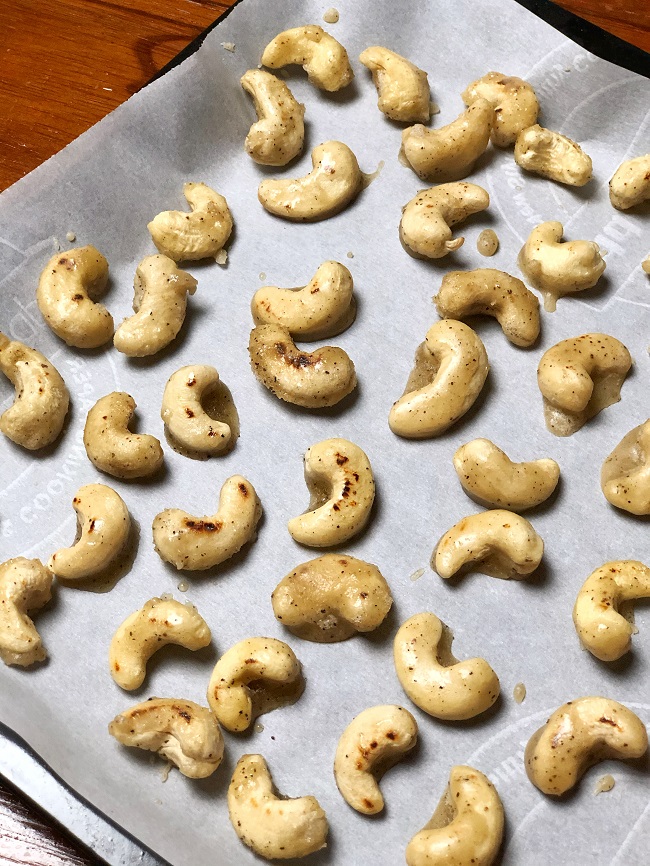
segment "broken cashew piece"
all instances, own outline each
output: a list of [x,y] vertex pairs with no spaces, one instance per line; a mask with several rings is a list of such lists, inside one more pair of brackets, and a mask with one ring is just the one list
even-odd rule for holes
[[359,57],[359,61],[370,70],[378,95],[378,108],[387,117],[395,121],[415,123],[426,123],[430,117],[430,92],[427,74],[401,55],[381,46],[372,46],[363,51]]
[[525,751],[525,767],[530,780],[543,794],[560,796],[573,788],[588,768],[606,759],[626,760],[643,756],[648,749],[648,738],[645,726],[635,713],[616,701],[602,697],[585,697],[566,703],[554,712],[545,724],[530,738]]
[[[159,213],[147,226],[155,245],[161,254],[176,262],[200,260],[210,257],[216,257],[230,237],[233,226],[232,218],[225,197],[203,183],[189,182],[183,185],[183,193],[191,209],[190,213],[182,211],[167,211]],[[182,272],[172,269],[172,273],[181,274]],[[141,266],[145,265],[146,258]]]
[[650,419],[630,431],[620,442],[605,460],[601,469],[601,488],[606,498],[612,505],[635,515],[650,515]]
[[536,124],[521,131],[517,137],[514,152],[515,161],[522,169],[541,176],[571,186],[582,187],[592,179],[592,160],[575,141],[561,134],[544,128]]
[[481,78],[471,83],[462,94],[462,98],[466,105],[470,105],[479,99],[487,99],[496,113],[491,135],[492,144],[504,148],[514,144],[520,132],[536,123],[539,110],[539,104],[534,90],[530,84],[521,78],[509,76],[496,72],[490,72]]
[[288,65],[300,65],[307,73],[309,81],[318,88],[330,92],[337,91],[348,85],[354,76],[346,50],[337,40],[316,24],[294,28],[281,32],[264,49],[261,60],[262,65],[274,69],[281,68]]
[[189,365],[181,368],[171,375],[166,384],[162,400],[161,417],[165,423],[166,431],[173,442],[189,453],[214,456],[228,450],[233,441],[233,430],[229,424],[208,414],[204,406],[218,391],[220,384],[218,371],[213,367],[205,365]]
[[650,153],[623,162],[618,168],[609,183],[609,194],[611,205],[620,210],[626,210],[642,203],[650,198]]
[[262,165],[283,166],[287,164],[302,152],[304,140],[304,118],[305,107],[296,100],[287,85],[271,73],[258,69],[250,69],[241,77],[240,82],[244,90],[252,96],[259,120],[251,126],[245,141],[245,149],[255,162]]
[[27,559],[22,556],[0,563],[0,658],[5,664],[26,667],[46,659],[48,654],[42,644],[41,638],[27,612],[44,606],[51,598],[52,573],[37,559]]

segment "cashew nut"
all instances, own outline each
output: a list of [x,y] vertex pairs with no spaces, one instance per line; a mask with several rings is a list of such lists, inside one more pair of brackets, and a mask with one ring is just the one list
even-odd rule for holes
[[492,706],[499,696],[500,686],[498,676],[483,658],[474,658],[463,661],[456,660],[451,651],[453,636],[451,630],[434,614],[429,612],[414,615],[401,625],[394,639],[394,662],[397,675],[403,689],[416,706],[435,718],[450,720],[462,720],[472,718],[484,712]]
[[207,695],[208,703],[220,723],[229,731],[240,732],[249,728],[254,719],[279,707],[295,703],[303,693],[304,685],[300,662],[287,644],[274,638],[258,637],[243,640],[231,647],[216,663],[209,683]]
[[622,384],[632,364],[630,353],[624,345],[614,337],[599,333],[592,333],[561,341],[546,351],[540,361],[537,373],[539,387],[543,396],[546,427],[556,436],[570,436],[602,410],[619,401]]
[[262,65],[274,69],[281,68],[287,65],[300,65],[307,73],[309,81],[318,88],[330,92],[337,91],[348,85],[354,76],[346,50],[337,40],[316,24],[294,28],[281,32],[264,49],[261,60]]
[[585,697],[563,704],[530,739],[525,750],[526,771],[531,782],[545,794],[559,796],[572,789],[588,768],[606,759],[626,760],[643,756],[648,748],[648,738],[645,726],[635,713],[616,701],[602,697]]
[[339,739],[334,762],[334,773],[338,789],[349,806],[363,814],[377,814],[384,809],[384,799],[377,780],[417,744],[418,727],[415,718],[405,709],[395,704],[368,708],[355,717],[345,730]]
[[230,820],[240,840],[257,854],[267,860],[288,859],[303,857],[325,847],[329,828],[326,816],[315,797],[288,798],[279,794],[274,785],[266,762],[261,755],[246,754],[239,759],[228,789],[228,804]]
[[0,564],[0,658],[5,664],[25,667],[46,659],[48,654],[42,644],[41,638],[27,612],[44,606],[51,598],[52,575],[37,558],[30,560],[23,557],[17,557]]
[[518,256],[518,264],[529,283],[543,294],[544,302],[544,309],[549,312],[555,311],[558,298],[590,288],[596,285],[606,266],[597,243],[583,240],[561,242],[563,231],[562,223],[555,221],[542,223],[533,229]]
[[156,472],[163,463],[164,455],[159,441],[156,437],[146,434],[135,434],[130,431],[128,426],[135,412],[136,404],[133,398],[125,392],[112,392],[98,400],[88,413],[84,429],[84,445],[89,459],[97,469],[118,478],[130,479],[148,476]]
[[628,433],[604,461],[601,471],[601,488],[606,498],[612,505],[636,515],[650,515],[650,419]]
[[626,210],[650,199],[650,153],[623,162],[618,168],[609,182],[609,193],[611,205],[620,210]]
[[112,316],[105,307],[94,300],[105,291],[108,279],[108,263],[104,257],[94,246],[89,245],[57,254],[50,259],[41,274],[36,295],[38,306],[46,322],[53,332],[68,345],[80,348],[97,348],[112,339],[114,326]]
[[428,331],[425,340],[418,348],[415,355],[415,364],[401,398],[393,404],[389,414],[389,426],[395,434],[408,438],[424,438],[440,435],[460,419],[475,402],[485,382],[489,369],[489,365],[484,345],[476,333],[469,327],[461,322],[453,320],[437,321]]
[[592,160],[576,142],[561,134],[544,128],[536,124],[521,131],[517,137],[514,152],[515,161],[521,168],[552,180],[572,186],[582,187],[592,179]]
[[308,640],[325,643],[343,641],[355,634],[373,631],[384,621],[393,603],[389,586],[376,566],[350,556],[338,554],[327,554],[301,564],[280,581],[271,595],[274,614],[278,620],[296,636]]
[[363,51],[358,60],[371,71],[374,84],[378,92],[378,109],[389,118],[396,121],[415,123],[423,123],[428,121],[430,116],[430,94],[427,74],[401,55],[381,46],[372,46]]
[[167,211],[159,213],[147,226],[156,247],[164,255],[176,262],[199,260],[210,257],[216,257],[231,235],[233,224],[226,198],[203,183],[188,182],[183,185],[183,193],[191,209],[190,213],[182,211]]
[[439,293],[433,299],[441,317],[462,320],[470,315],[485,314],[496,318],[508,340],[519,347],[528,347],[533,345],[539,336],[540,324],[539,301],[522,281],[502,271],[488,268],[481,268],[469,271],[455,271],[445,274]]
[[489,72],[484,76],[470,84],[462,94],[462,98],[466,105],[470,105],[480,98],[487,99],[496,112],[491,137],[493,144],[499,147],[507,147],[515,143],[518,135],[522,130],[535,124],[539,111],[539,104],[533,88],[530,84],[521,78],[508,76],[495,72]]
[[320,548],[344,543],[357,534],[364,528],[369,519],[375,495],[375,483],[369,459],[363,450],[353,443],[343,438],[332,438],[320,442],[310,447],[304,455],[304,471],[305,481],[311,496],[309,506],[306,512],[288,521],[288,530],[296,542],[309,546]]
[[252,371],[260,382],[281,400],[307,408],[321,408],[335,405],[355,389],[357,383],[354,364],[345,351],[339,347],[326,346],[309,353],[299,350],[293,341],[287,328],[276,323],[256,326],[251,332],[249,340],[249,352]]
[[399,228],[400,238],[407,251],[415,256],[435,259],[440,258],[457,249],[464,243],[464,237],[452,238],[451,227],[465,220],[470,216],[486,209],[489,205],[489,195],[482,187],[469,183],[458,182],[436,186],[418,193],[403,209]]
[[304,340],[318,340],[330,338],[347,329],[356,317],[356,303],[353,296],[353,277],[345,266],[335,261],[327,261],[320,265],[312,279],[306,286],[294,289],[284,289],[273,286],[262,287],[253,296],[251,309],[255,325],[277,324],[287,328],[292,337]]
[[478,438],[458,448],[453,458],[454,467],[462,487],[469,496],[480,504],[489,508],[504,508],[520,512],[537,506],[549,498],[558,484],[561,469],[554,460],[547,458],[518,463],[512,462],[504,452],[488,439]]
[[227,479],[221,487],[218,510],[213,516],[197,517],[179,509],[168,509],[156,515],[153,522],[153,535],[154,547],[163,560],[170,563],[180,570],[206,570],[229,559],[254,537],[256,528],[262,513],[261,505],[253,486],[242,475],[234,475]]
[[211,711],[191,701],[168,698],[151,698],[117,715],[108,726],[109,733],[122,744],[154,752],[175,765],[183,775],[189,778],[207,778],[218,768],[223,758],[224,744],[220,728]]
[[69,405],[69,393],[64,381],[54,366],[39,352],[20,342],[10,340],[0,331],[0,369],[15,387],[15,401],[0,417],[0,432],[17,444],[30,450],[36,450],[51,444],[61,433]]
[[412,838],[406,850],[406,866],[483,866],[490,866],[495,862],[502,840],[504,828],[504,810],[496,789],[485,775],[468,765],[452,766],[448,785],[431,819],[423,829]]
[[208,646],[211,640],[210,628],[193,605],[180,603],[172,598],[162,598],[154,597],[146,602],[143,607],[130,615],[117,629],[111,641],[109,651],[109,663],[111,675],[116,683],[123,689],[131,691],[141,686],[145,679],[147,661],[156,651],[169,644],[179,645],[193,651]]
[[258,120],[251,127],[245,141],[245,149],[255,162],[265,165],[284,166],[301,153],[304,141],[304,118],[305,107],[295,99],[288,86],[274,75],[261,69],[250,69],[241,77],[240,82],[244,90],[253,97]]

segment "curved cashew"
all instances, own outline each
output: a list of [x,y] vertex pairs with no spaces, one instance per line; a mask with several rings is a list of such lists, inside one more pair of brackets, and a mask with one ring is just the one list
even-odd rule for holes
[[612,758],[622,760],[641,757],[648,749],[648,738],[645,726],[635,713],[616,701],[602,697],[586,697],[567,702],[552,714],[545,725],[530,738],[525,751],[526,772],[531,782],[545,794],[559,796],[572,789],[587,769],[600,761]]
[[273,286],[261,287],[254,295],[250,305],[255,325],[277,324],[287,328],[292,337],[304,340],[318,340],[330,338],[347,329],[356,317],[356,303],[353,296],[353,277],[345,266],[335,261],[327,261],[320,265],[313,277],[306,286],[295,289],[284,289]]
[[229,424],[210,416],[204,407],[204,401],[208,401],[218,391],[220,382],[218,371],[213,367],[205,365],[189,365],[181,368],[171,375],[166,384],[162,400],[161,417],[171,440],[188,452],[209,455],[215,455],[223,452],[229,448],[232,442],[233,432]]
[[452,238],[451,227],[463,221],[472,215],[486,209],[489,205],[489,195],[483,188],[474,184],[458,182],[436,186],[418,193],[403,209],[399,228],[400,238],[407,251],[416,256],[435,259],[440,258],[457,249],[465,242],[463,237]]
[[300,663],[292,650],[285,642],[272,638],[259,637],[242,640],[230,648],[216,663],[209,683],[207,695],[208,702],[217,719],[227,730],[235,732],[245,731],[257,717],[281,706],[295,703],[303,693],[304,685]]
[[392,596],[388,584],[376,566],[350,556],[338,554],[328,554],[301,564],[281,580],[271,595],[273,610],[277,620],[299,638],[326,643],[345,640],[355,634],[373,631],[384,621],[392,605]]
[[353,809],[364,814],[377,814],[384,809],[384,799],[377,780],[417,744],[418,727],[415,718],[405,709],[395,704],[368,708],[355,717],[345,730],[339,739],[334,762],[334,773],[337,786],[344,799]]
[[488,146],[495,113],[489,102],[484,99],[478,99],[453,122],[439,129],[429,129],[420,123],[403,130],[401,152],[411,167],[422,180],[442,182],[457,181],[470,174],[476,162]]
[[50,259],[40,276],[36,297],[40,311],[51,330],[68,345],[80,348],[95,348],[104,344],[112,338],[114,325],[112,316],[103,305],[95,302],[105,289],[108,281],[108,263],[105,258],[94,246],[89,245],[57,254]]
[[122,744],[154,752],[175,765],[183,775],[189,778],[207,778],[218,768],[223,758],[224,744],[220,728],[211,711],[191,701],[168,698],[151,698],[126,710],[115,717],[108,727],[109,733]]
[[597,243],[583,240],[567,242],[561,242],[563,227],[559,221],[543,222],[533,229],[518,256],[519,267],[529,282],[542,293],[544,300],[544,309],[549,312],[555,311],[557,299],[566,295],[582,291],[595,286],[606,267]]
[[626,210],[650,199],[650,153],[623,162],[618,168],[609,183],[609,193],[611,205],[620,210]]
[[421,709],[435,718],[450,720],[463,720],[475,717],[490,708],[498,698],[500,690],[499,678],[484,658],[476,658],[460,661],[455,658],[451,651],[453,633],[434,613],[422,613],[411,617],[399,629],[394,640],[394,664],[399,681],[409,698]]
[[369,519],[375,495],[375,485],[372,468],[369,459],[363,450],[348,440],[340,438],[332,438],[320,442],[310,447],[304,455],[304,471],[305,481],[311,496],[308,511],[288,521],[288,530],[296,542],[312,547],[326,547],[344,543],[362,530]]
[[544,128],[536,124],[521,131],[517,137],[514,152],[515,161],[523,169],[555,181],[577,187],[583,186],[592,179],[592,160],[576,142],[561,134]]
[[606,334],[591,333],[561,341],[546,351],[540,361],[537,372],[538,384],[543,397],[546,426],[556,436],[567,436],[573,434],[603,409],[619,401],[622,384],[632,364],[630,353],[620,341]]
[[470,315],[483,314],[496,317],[505,335],[515,346],[526,347],[533,345],[539,336],[540,324],[539,301],[522,281],[502,271],[488,268],[480,268],[469,271],[455,271],[445,274],[439,292],[433,299],[441,318],[462,319]]
[[604,461],[601,471],[601,488],[606,498],[612,505],[636,515],[650,515],[650,419],[628,433]]
[[191,209],[190,213],[182,211],[167,211],[159,213],[147,226],[156,247],[162,254],[175,262],[199,260],[210,257],[216,257],[231,235],[233,224],[226,198],[203,183],[188,182],[183,185],[183,193]]
[[420,69],[404,57],[384,47],[372,46],[363,51],[358,60],[371,71],[374,84],[378,92],[378,109],[389,118],[396,121],[415,123],[424,123],[430,119],[430,93],[427,73]]
[[504,810],[497,791],[485,775],[466,765],[452,767],[447,788],[437,808],[428,824],[412,838],[406,850],[406,866],[443,866],[490,866],[494,863],[502,841],[504,826]]
[[309,81],[318,88],[329,92],[338,91],[349,84],[354,76],[346,50],[337,40],[316,24],[294,28],[281,32],[264,49],[261,60],[262,65],[274,69],[281,68],[287,65],[301,65],[307,73]]
[[251,332],[249,340],[249,352],[252,370],[258,381],[280,399],[293,404],[308,408],[321,408],[335,405],[355,389],[357,380],[354,364],[345,351],[339,347],[326,346],[309,353],[299,350],[293,341],[287,328],[276,323],[256,326]]
[[443,320],[436,323],[428,330],[425,341],[418,348],[415,355],[415,365],[409,377],[402,397],[392,405],[389,415],[389,426],[395,434],[409,438],[424,438],[439,435],[444,432],[464,415],[475,402],[485,382],[489,369],[489,364],[483,343],[473,330],[461,322],[453,320]]
[[88,413],[84,429],[84,445],[89,459],[97,469],[118,478],[129,479],[148,476],[156,472],[163,463],[164,455],[159,441],[156,437],[146,434],[134,434],[127,428],[135,412],[136,404],[133,398],[125,392],[112,392],[98,400]]
[[52,575],[38,559],[29,560],[23,557],[17,557],[0,564],[0,658],[5,664],[25,667],[46,659],[47,654],[40,637],[31,619],[27,615],[27,611],[42,607],[51,599]]
[[462,98],[466,105],[470,105],[480,98],[488,100],[496,112],[491,137],[493,144],[499,147],[506,147],[515,143],[518,135],[522,130],[536,123],[539,110],[539,104],[533,88],[530,84],[521,78],[508,76],[495,72],[489,72],[484,76],[470,84],[462,94]]
[[163,560],[170,563],[180,570],[206,570],[229,559],[253,538],[262,512],[261,505],[253,486],[242,475],[233,475],[225,481],[220,491],[219,508],[213,516],[197,517],[179,509],[168,509],[156,515],[153,522],[153,535],[154,547]]
[[102,484],[89,484],[78,489],[73,499],[73,506],[77,514],[78,532],[78,539],[71,547],[59,549],[51,555],[47,568],[60,578],[74,581],[83,580],[100,574],[111,565],[123,550],[128,541],[131,524],[129,512],[122,498],[111,488]]
[[355,199],[363,187],[363,177],[356,158],[348,146],[338,141],[327,141],[312,150],[312,171],[304,177],[293,179],[267,179],[261,182],[258,188],[258,198],[263,207],[271,213],[292,221],[318,221],[336,215]]
[[143,607],[130,615],[117,629],[111,641],[109,651],[109,663],[111,675],[116,683],[122,688],[130,691],[138,688],[145,681],[147,660],[157,651],[168,644],[178,645],[193,651],[206,647],[211,641],[210,628],[193,605],[180,603],[172,598],[162,598],[154,597],[146,602]]
[[242,842],[263,858],[269,860],[303,857],[325,847],[329,828],[325,813],[314,796],[290,798],[279,795],[274,785],[266,762],[261,755],[246,754],[239,759],[228,789],[228,806],[231,823]]
[[251,126],[245,141],[245,149],[255,162],[265,165],[278,166],[286,165],[302,152],[304,140],[304,118],[305,107],[294,98],[288,86],[274,75],[259,69],[250,69],[241,77],[240,82],[244,90],[253,98],[258,121]]
[[69,393],[64,381],[54,366],[39,352],[17,341],[10,340],[0,332],[0,369],[14,386],[16,394],[12,406],[0,415],[0,432],[17,444],[30,450],[36,450],[52,443],[61,433],[69,405]]

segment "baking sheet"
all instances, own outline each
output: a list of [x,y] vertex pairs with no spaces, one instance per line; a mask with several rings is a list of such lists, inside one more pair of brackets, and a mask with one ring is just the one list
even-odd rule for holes
[[[282,792],[317,795],[331,822],[330,846],[308,862],[353,865],[402,862],[406,842],[429,819],[454,763],[471,763],[495,781],[508,815],[503,863],[642,863],[650,830],[647,762],[596,766],[567,802],[549,802],[525,779],[522,745],[555,707],[580,695],[603,694],[624,701],[649,722],[647,608],[637,610],[636,650],[619,664],[605,667],[580,649],[570,617],[575,594],[589,572],[609,558],[649,559],[646,521],[615,512],[601,495],[598,480],[601,461],[628,430],[648,418],[648,279],[639,266],[648,251],[647,213],[619,214],[607,202],[607,181],[621,160],[650,150],[649,81],[590,55],[521,7],[501,0],[408,3],[409,15],[398,15],[389,0],[339,1],[340,22],[326,27],[347,46],[358,76],[348,90],[330,96],[313,90],[299,70],[286,76],[295,96],[307,105],[308,139],[304,157],[284,171],[259,169],[241,147],[255,112],[237,81],[278,30],[322,19],[326,3],[245,0],[210,34],[198,54],[132,99],[52,160],[0,196],[1,330],[46,353],[66,378],[74,404],[64,438],[37,457],[0,441],[0,558],[48,555],[74,539],[73,495],[80,485],[101,480],[119,490],[141,530],[134,567],[107,594],[63,587],[36,620],[52,658],[34,670],[0,669],[0,719],[19,733],[76,790],[175,866],[258,862],[239,842],[228,821],[225,796],[231,771],[242,752],[263,753]],[[370,44],[386,44],[428,71],[439,127],[463,110],[459,92],[490,68],[530,79],[542,101],[542,123],[581,142],[594,161],[595,178],[584,190],[570,190],[519,172],[509,152],[489,150],[471,179],[490,190],[491,208],[462,226],[465,246],[439,262],[419,262],[404,254],[396,232],[401,208],[423,184],[396,160],[401,130],[380,115],[369,74],[353,59]],[[517,274],[516,254],[532,226],[545,219],[561,219],[567,237],[595,239],[608,251],[606,274],[596,289],[559,302],[557,313],[543,315],[542,339],[532,351],[515,349],[491,320],[475,322],[493,366],[484,393],[466,419],[438,440],[407,442],[392,436],[385,418],[407,379],[415,348],[437,316],[430,301],[447,269],[492,266]],[[117,322],[130,313],[134,266],[153,249],[145,225],[158,211],[182,206],[182,182],[202,179],[227,197],[236,224],[227,266],[191,266],[200,283],[179,340],[157,358],[133,361],[110,349],[85,352],[65,348],[43,323],[34,300],[38,275],[55,248],[94,243],[109,259],[113,282],[105,300]],[[293,543],[285,522],[308,505],[300,458],[308,446],[329,436],[345,436],[366,449],[375,470],[379,495],[371,528],[344,550],[378,565],[391,585],[396,604],[388,622],[372,635],[329,646],[303,642],[284,632],[273,616],[269,596],[279,579],[298,564],[318,554]],[[120,710],[151,695],[183,696],[203,703],[213,663],[233,642],[258,633],[285,639],[303,663],[308,688],[298,704],[261,717],[262,730],[227,738],[227,759],[212,779],[194,783],[173,772],[163,785],[159,759],[116,745],[105,725]],[[359,307],[356,324],[331,342],[346,349],[356,363],[360,383],[356,396],[339,408],[315,413],[282,404],[253,379],[247,359],[250,296],[261,284],[304,285],[325,259],[338,259],[352,270]],[[563,468],[558,495],[530,517],[547,544],[543,568],[531,581],[507,582],[472,574],[453,586],[427,568],[434,542],[455,522],[478,508],[462,493],[450,461],[456,447],[476,436],[490,437],[515,459],[553,456]],[[88,408],[109,390],[127,390],[138,402],[139,429],[164,439],[159,404],[167,377],[186,363],[213,363],[232,392],[240,415],[241,437],[232,454],[206,462],[189,460],[166,447],[166,472],[146,484],[101,478],[86,457],[80,435]],[[443,724],[411,707],[392,670],[392,637],[400,622],[423,609],[435,611],[454,631],[457,656],[484,655],[500,676],[503,696],[494,711],[468,723]],[[535,372],[541,352],[560,339],[591,330],[607,331],[627,344],[636,362],[619,402],[566,441],[545,431]],[[225,566],[205,574],[186,575],[162,564],[151,544],[151,520],[165,506],[212,514],[224,479],[242,472],[257,488],[266,513],[256,543]],[[420,724],[419,750],[387,775],[382,785],[388,805],[385,813],[370,820],[350,811],[337,792],[331,768],[338,737],[351,718],[369,705],[393,702],[408,706]],[[267,215],[256,201],[256,186],[264,175],[298,176],[310,170],[310,148],[331,137],[348,143],[366,172],[383,169],[352,207],[332,220],[296,226]],[[108,674],[107,649],[115,628],[147,599],[164,591],[194,602],[213,630],[213,646],[194,654],[168,647],[152,660],[143,689],[123,694]],[[476,252],[476,237],[484,227],[496,228],[502,244],[490,261]],[[613,792],[594,797],[595,781],[607,771],[618,780]],[[517,681],[526,684],[527,700],[518,706],[510,695]],[[11,388],[2,381],[0,411],[11,405]]]

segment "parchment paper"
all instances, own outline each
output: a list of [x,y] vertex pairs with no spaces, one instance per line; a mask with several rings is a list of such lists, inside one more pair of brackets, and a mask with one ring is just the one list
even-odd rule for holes
[[[576,592],[591,571],[610,558],[650,559],[647,522],[611,509],[598,488],[601,462],[627,431],[649,417],[649,280],[639,266],[648,249],[647,212],[619,213],[608,204],[607,181],[623,159],[649,151],[649,81],[590,55],[521,7],[505,0],[417,2],[339,0],[340,22],[327,28],[348,47],[357,76],[352,86],[336,96],[316,92],[299,69],[286,76],[297,98],[307,104],[308,140],[303,158],[282,172],[260,169],[244,154],[243,141],[255,111],[237,81],[277,31],[302,23],[321,22],[327,4],[308,0],[244,0],[192,58],[133,98],[60,154],[0,196],[1,330],[45,352],[63,374],[72,394],[71,420],[61,442],[37,456],[0,441],[0,559],[21,555],[43,559],[73,541],[76,523],[70,500],[80,485],[100,480],[120,491],[141,529],[134,567],[107,594],[59,587],[53,602],[35,618],[52,658],[34,670],[0,669],[0,714],[72,787],[176,866],[253,864],[257,860],[238,840],[227,817],[225,794],[234,762],[245,752],[262,752],[282,793],[316,795],[331,820],[330,845],[311,864],[400,864],[408,839],[428,821],[455,763],[470,763],[491,776],[503,800],[508,820],[503,862],[515,864],[628,864],[645,862],[650,831],[648,765],[605,764],[591,770],[574,795],[560,803],[545,798],[525,778],[522,746],[552,710],[570,698],[600,693],[622,701],[650,721],[648,611],[640,605],[634,651],[617,665],[605,666],[580,649],[570,616]],[[492,69],[529,79],[540,96],[543,124],[577,139],[594,160],[595,180],[579,191],[521,173],[508,151],[489,150],[471,179],[490,190],[491,208],[460,228],[467,242],[457,254],[434,263],[413,260],[399,246],[399,210],[424,184],[397,160],[401,131],[376,110],[376,90],[356,57],[371,44],[386,44],[428,71],[440,127],[463,110],[459,94],[468,82]],[[543,315],[542,340],[530,351],[510,346],[493,320],[475,321],[491,360],[490,384],[468,417],[440,439],[409,443],[390,434],[386,415],[405,385],[416,347],[437,317],[431,299],[447,269],[492,266],[517,274],[516,254],[534,224],[561,219],[567,238],[595,239],[608,251],[606,275],[594,290],[559,302],[557,312]],[[180,187],[188,179],[204,181],[226,195],[237,225],[225,269],[213,264],[188,267],[200,280],[181,335],[167,352],[148,360],[130,361],[111,348],[89,352],[67,349],[46,327],[34,302],[38,275],[55,248],[94,243],[109,259],[113,284],[105,299],[117,322],[131,313],[133,272],[140,259],[154,250],[145,226],[158,211],[184,206]],[[286,633],[273,617],[269,594],[284,574],[319,552],[298,547],[286,531],[286,521],[308,505],[301,456],[311,444],[331,436],[349,437],[367,451],[375,470],[379,498],[370,529],[344,550],[378,565],[391,585],[396,604],[388,622],[374,634],[329,646],[301,641]],[[233,642],[258,633],[286,639],[303,663],[308,686],[299,703],[262,717],[263,729],[242,737],[227,735],[227,758],[212,779],[195,783],[173,772],[163,785],[159,759],[117,745],[105,728],[116,713],[149,695],[179,696],[203,702],[213,663]],[[353,327],[332,342],[345,348],[357,365],[360,384],[355,398],[330,411],[305,411],[283,404],[256,382],[248,366],[249,300],[259,285],[303,286],[326,258],[342,261],[353,273],[360,312]],[[471,575],[452,585],[427,568],[434,542],[458,519],[479,509],[461,491],[450,460],[457,446],[477,436],[490,437],[517,460],[551,456],[562,465],[559,494],[530,517],[547,544],[539,576],[518,582]],[[126,389],[138,402],[139,428],[164,440],[159,408],[164,384],[174,369],[191,362],[214,364],[233,394],[241,419],[241,438],[232,454],[203,463],[166,449],[166,471],[148,484],[101,478],[85,456],[81,434],[86,412],[105,392]],[[440,724],[410,705],[393,672],[392,639],[399,622],[422,610],[433,610],[453,629],[458,657],[484,656],[501,677],[502,698],[494,711],[470,723]],[[560,339],[592,330],[609,332],[627,344],[636,362],[618,402],[569,439],[557,439],[545,429],[535,372],[541,353]],[[266,512],[255,544],[214,573],[186,575],[164,565],[151,545],[151,519],[165,507],[177,506],[199,515],[214,513],[221,483],[233,473],[243,473],[256,487]],[[331,765],[338,737],[354,715],[372,704],[398,702],[412,710],[420,725],[420,748],[382,782],[388,808],[377,818],[364,818],[346,807],[335,786]],[[342,139],[354,150],[364,171],[383,170],[352,207],[332,220],[295,226],[264,213],[255,190],[266,175],[300,176],[310,170],[310,149],[326,139]],[[213,647],[198,653],[167,649],[152,660],[145,684],[136,694],[122,693],[109,676],[106,651],[115,628],[147,599],[164,591],[194,602],[214,631]],[[502,240],[498,255],[487,261],[476,252],[476,237],[489,225]],[[617,778],[613,792],[594,797],[595,781],[607,771]],[[511,690],[521,680],[528,690],[524,704],[514,703]],[[11,404],[11,388],[2,381],[0,410]]]

